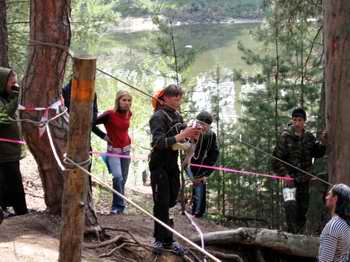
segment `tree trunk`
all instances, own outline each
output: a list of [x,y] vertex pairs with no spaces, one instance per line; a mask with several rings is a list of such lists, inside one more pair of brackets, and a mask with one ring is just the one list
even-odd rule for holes
[[[65,67],[68,56],[67,50],[70,44],[70,39],[71,35],[69,18],[70,16],[70,1],[40,0],[32,0],[31,5],[30,32],[30,41],[28,63],[25,76],[23,83],[23,89],[21,97],[21,104],[26,107],[47,107],[53,103],[61,99],[61,89],[63,82]],[[24,121],[22,124],[23,133],[29,149],[33,155],[38,165],[39,172],[42,182],[44,192],[45,202],[49,211],[54,214],[60,214],[62,205],[63,179],[63,173],[53,155],[53,151],[49,144],[47,132],[40,136],[40,129],[35,125]],[[68,121],[64,118],[60,117],[49,123],[50,128],[57,153],[61,160],[66,150],[66,145],[68,130]],[[85,206],[87,231],[92,231],[99,234],[100,229],[95,212],[93,210],[91,190],[89,190],[87,202]],[[43,111],[21,111],[21,118],[40,121],[44,113]],[[49,110],[49,118],[56,115],[55,111]]]
[[9,66],[8,55],[8,40],[7,21],[7,11],[6,0],[0,0],[0,66],[8,67]]
[[[315,258],[318,254],[319,242],[319,238],[317,237],[301,235],[296,235],[280,231],[258,228],[237,228],[239,229],[225,231],[213,232],[205,234],[204,235],[205,246],[238,244],[247,245],[252,245],[256,250],[256,247],[261,248],[266,248],[289,255],[304,257]],[[200,238],[198,237],[190,239],[197,243],[200,243]]]
[[327,123],[328,135],[330,148],[329,153],[329,175],[331,184],[340,182],[350,184],[350,178],[349,174],[350,168],[350,144],[349,140],[350,134],[350,119],[348,115],[350,110],[350,90],[349,86],[350,80],[350,32],[349,28],[350,20],[350,0],[341,0],[337,1],[323,0],[324,16],[324,28],[326,57],[325,66],[326,88]]
[[[48,107],[55,102],[61,99],[61,88],[63,84],[66,63],[68,54],[63,47],[69,47],[71,34],[69,18],[70,14],[70,1],[42,0],[32,0],[30,14],[30,39],[28,63],[23,84],[23,89],[20,103],[26,107]],[[59,168],[49,145],[47,131],[40,137],[39,128],[31,123],[23,122],[22,126],[24,136],[29,148],[37,163],[44,190],[45,202],[50,212],[55,214],[59,214],[61,210],[61,204],[63,185],[63,173]],[[68,123],[61,117],[56,120],[50,122],[54,143],[58,154],[61,158],[66,150],[66,139],[68,127]],[[42,111],[22,111],[21,118],[39,121],[45,112]],[[50,110],[48,118],[55,116],[55,111]],[[54,43],[56,46],[49,46]],[[62,45],[61,49],[57,45]]]
[[[89,159],[92,110],[92,106],[95,90],[96,58],[74,58],[74,76],[72,84],[70,111],[70,120],[68,141],[67,158],[71,159],[76,163],[82,163]],[[84,203],[87,203],[88,177],[80,168],[72,165],[65,174],[62,214],[63,216],[63,223],[60,242],[60,254],[59,261],[81,261],[81,256],[82,244],[84,229]],[[85,163],[85,169],[88,169],[89,163]]]

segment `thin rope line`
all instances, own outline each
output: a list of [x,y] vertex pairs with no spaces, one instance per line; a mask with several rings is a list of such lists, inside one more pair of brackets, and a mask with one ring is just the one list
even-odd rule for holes
[[55,159],[57,163],[62,171],[65,171],[66,169],[63,165],[58,155],[55,147],[53,141],[50,130],[48,121],[45,125],[49,140],[51,148],[52,151]]
[[334,186],[331,183],[323,179],[304,170],[277,157],[272,154],[268,153],[261,149],[244,141],[239,139],[234,139],[236,140],[240,143],[247,146],[252,148],[270,157],[271,158],[273,158],[297,170],[298,171],[303,173],[309,176],[326,184],[330,186]]
[[147,96],[151,98],[157,99],[159,101],[158,99],[153,96],[130,84],[114,76],[109,73],[98,68],[96,68],[96,70],[106,75],[115,80],[120,82],[141,93],[142,94]]
[[196,249],[202,253],[206,255],[215,261],[220,262],[222,261],[212,255],[202,248],[187,238],[182,235],[172,228],[160,220],[155,217],[147,211],[134,202],[118,192],[102,181],[97,177],[76,163],[71,159],[65,155],[65,159],[88,175],[95,179],[97,183],[106,188],[126,201],[145,214],[164,227],[176,235]]
[[[201,241],[201,245],[202,249],[206,250],[205,249],[204,237],[203,233],[200,228],[194,221],[190,215],[189,215],[187,211],[184,212],[186,216],[191,223],[191,224],[195,229],[198,233],[200,237]],[[206,262],[206,258],[204,258],[203,261]]]
[[68,46],[66,46],[54,43],[40,41],[38,40],[30,40],[28,44],[34,46],[39,45],[47,47],[54,47],[66,52],[69,56],[73,57],[73,53]]

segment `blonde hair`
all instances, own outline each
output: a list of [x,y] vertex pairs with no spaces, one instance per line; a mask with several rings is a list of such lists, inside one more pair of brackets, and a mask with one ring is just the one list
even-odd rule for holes
[[128,91],[124,90],[119,90],[116,94],[114,109],[114,111],[118,111],[119,109],[119,101],[123,96],[127,95],[131,98],[132,98],[131,94]]

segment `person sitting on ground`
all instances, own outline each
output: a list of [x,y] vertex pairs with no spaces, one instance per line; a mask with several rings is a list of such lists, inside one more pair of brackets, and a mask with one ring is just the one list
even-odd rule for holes
[[12,206],[15,212],[15,215],[22,215],[28,213],[24,190],[22,182],[22,176],[20,170],[20,161],[24,156],[23,146],[19,143],[15,142],[21,139],[20,130],[16,121],[11,121],[15,117],[15,113],[18,106],[18,95],[19,87],[17,83],[17,75],[11,68],[0,67],[0,112],[1,116],[0,127],[0,138],[6,139],[10,142],[0,141],[0,205],[6,212],[6,208]]
[[318,262],[344,262],[349,261],[350,249],[350,187],[344,184],[335,184],[331,189],[326,197],[326,205],[330,212],[332,216],[330,220],[326,225],[323,230],[320,237],[320,244]]

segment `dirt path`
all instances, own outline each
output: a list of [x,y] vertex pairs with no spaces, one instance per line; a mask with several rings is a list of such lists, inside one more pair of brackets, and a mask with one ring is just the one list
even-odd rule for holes
[[[23,216],[11,217],[4,220],[0,227],[0,262],[25,261],[23,262],[57,261],[58,255],[60,224],[59,218],[46,213],[40,179],[36,168],[36,164],[32,157],[28,156],[21,164],[28,207],[32,210],[30,214]],[[98,200],[95,206],[101,227],[116,228],[127,230],[131,233],[140,241],[148,245],[152,242],[153,221],[132,206],[128,205],[127,213],[122,215],[110,215],[109,212],[111,200],[111,194],[103,189],[95,188],[94,190]],[[152,213],[152,195],[149,187],[142,187],[132,189],[128,188],[127,195],[141,206]],[[177,210],[175,218],[175,229],[187,237],[190,237],[196,234],[188,220]],[[111,261],[107,258],[103,259],[96,257],[105,250],[98,250],[92,251],[88,249],[84,249],[83,256],[85,261]],[[215,231],[223,228],[208,221],[195,219],[204,232]],[[144,261],[153,261],[149,260],[145,257]]]

